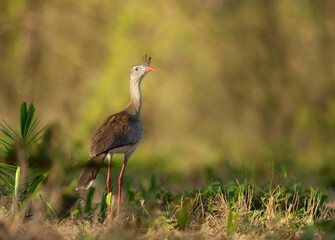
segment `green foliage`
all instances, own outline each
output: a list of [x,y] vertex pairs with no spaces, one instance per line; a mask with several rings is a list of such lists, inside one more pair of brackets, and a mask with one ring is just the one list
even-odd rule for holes
[[20,167],[17,167],[15,175],[15,180],[14,193],[12,194],[13,196],[12,209],[12,213],[14,214],[16,213],[16,209],[18,202],[19,198],[18,193],[19,188],[20,174]]
[[22,141],[27,144],[30,143],[36,143],[39,139],[43,137],[43,134],[42,134],[45,129],[46,128],[43,128],[34,134],[33,134],[40,121],[37,118],[33,121],[34,118],[35,108],[32,101],[29,107],[28,111],[27,108],[26,102],[25,102],[21,104],[20,111],[20,124]]
[[[143,187],[138,191],[128,189],[127,193],[131,193],[132,197],[128,199],[126,214],[130,214],[137,219],[136,225],[140,228],[156,229],[164,226],[170,230],[180,230],[185,231],[208,224],[209,219],[216,219],[216,227],[221,225],[224,236],[231,236],[235,234],[245,234],[253,232],[257,235],[264,234],[267,230],[264,224],[273,224],[273,228],[283,223],[285,227],[285,231],[277,230],[268,235],[272,237],[278,236],[285,237],[298,232],[303,232],[306,236],[318,230],[332,237],[332,221],[325,221],[332,214],[326,206],[327,196],[325,192],[311,188],[303,188],[296,184],[291,186],[283,185],[272,185],[268,183],[261,186],[249,183],[240,184],[232,182],[224,184],[218,181],[209,184],[200,189],[190,189],[185,192],[175,194],[166,190],[156,181],[152,180],[147,188]],[[102,223],[106,217],[108,204],[110,200],[105,191],[100,202],[90,209],[95,212],[99,211],[98,220]],[[74,217],[78,220],[89,217],[92,213],[83,211],[78,208]],[[95,191],[91,191],[87,196],[86,202],[90,202]],[[68,213],[67,218],[72,215]],[[273,190],[269,191],[272,186]]]
[[[13,189],[10,185],[8,188],[9,192],[5,192],[4,196],[12,194],[12,214],[16,214],[20,208],[22,213],[26,213],[30,204],[32,200],[35,196],[37,191],[41,185],[48,175],[48,172],[43,174],[36,171],[36,169],[30,169],[28,178],[26,178],[23,186],[18,185],[20,182],[21,168],[17,166],[14,177],[9,175],[8,182],[11,182],[13,178],[15,179]],[[8,168],[13,166],[4,164],[0,164]]]
[[104,221],[107,215],[108,207],[109,207],[107,203],[108,202],[107,199],[107,188],[106,190],[102,195],[100,205],[100,212],[99,210],[100,216],[99,221],[101,222],[105,222]]
[[287,177],[286,166],[285,164],[281,164],[281,174],[284,179],[288,178]]
[[[40,169],[34,167],[26,169],[23,169],[19,166],[15,166],[4,163],[0,163],[0,183],[2,195],[7,196],[12,194],[12,210],[14,215],[17,211],[17,208],[22,208],[22,212],[26,212],[37,191],[50,172],[41,173]],[[7,157],[17,144],[24,147],[26,156],[20,161],[26,161],[26,158],[31,146],[37,143],[43,135],[44,128],[36,132],[35,131],[39,123],[38,118],[34,119],[35,109],[33,103],[31,103],[28,110],[26,102],[21,104],[20,111],[20,130],[21,136],[13,130],[13,129],[4,119],[2,125],[0,122],[0,130],[5,137],[0,139],[0,142],[5,149],[0,149],[0,154]],[[26,171],[26,177],[24,180],[20,179],[23,171]],[[22,186],[20,186],[20,181],[24,182]]]
[[26,102],[22,102],[20,109],[20,118],[19,116],[20,124],[20,131],[21,135],[15,132],[11,126],[3,119],[3,123],[0,123],[0,130],[4,135],[5,138],[0,138],[0,144],[6,149],[0,149],[0,154],[3,156],[7,156],[12,149],[14,148],[15,144],[23,144],[27,148],[32,144],[36,143],[43,137],[43,133],[45,128],[39,129],[41,130],[35,131],[40,122],[37,117],[34,120],[35,108],[32,101],[29,107],[28,111]]
[[191,206],[189,201],[188,200],[185,204],[184,202],[181,208],[177,213],[177,221],[178,225],[181,230],[185,230],[187,226],[187,225],[190,221],[190,212]]
[[0,131],[4,134],[6,138],[4,138],[0,139],[0,141],[1,145],[6,149],[0,149],[0,153],[2,156],[6,156],[13,147],[15,142],[17,142],[19,138],[17,134],[4,119],[3,121],[3,125],[1,122],[0,125]]
[[20,172],[20,167],[9,165],[4,163],[0,163],[0,186],[6,186],[6,189],[2,188],[1,187],[2,195],[6,196],[12,193],[15,199],[23,199],[29,196],[34,196],[37,190],[48,175],[48,172],[42,174],[38,168],[32,168],[28,169],[28,175],[25,180],[21,195],[22,196],[18,196],[19,186]]
[[238,210],[236,211],[233,210],[233,207],[230,207],[228,215],[226,231],[228,236],[236,232],[238,227],[238,219],[239,212]]
[[[26,186],[24,190],[25,198],[27,198],[25,202],[24,201],[25,206],[27,209],[32,199],[34,198],[37,191],[49,174],[49,172],[41,173],[39,171],[35,173],[35,176],[32,172],[26,181],[25,186]],[[37,169],[33,169],[31,170],[35,170]]]
[[[335,28],[334,1],[253,1],[170,1],[168,8],[165,1],[148,2],[128,1],[75,1],[70,5],[64,0],[33,4],[29,1],[17,1],[5,0],[0,13],[0,51],[4,59],[0,67],[0,110],[6,121],[0,122],[0,155],[6,158],[16,142],[35,143],[41,135],[34,137],[38,130],[38,120],[34,119],[35,110],[32,104],[22,104],[20,110],[20,126],[18,130],[9,125],[11,113],[22,99],[34,97],[46,119],[57,117],[63,132],[57,151],[48,151],[53,142],[46,144],[46,150],[61,170],[53,175],[59,189],[77,177],[72,164],[85,161],[92,133],[108,114],[116,112],[126,105],[129,99],[127,79],[129,69],[146,50],[151,49],[154,67],[158,70],[143,82],[143,120],[145,136],[132,164],[127,174],[134,179],[132,184],[126,183],[127,215],[135,216],[139,229],[159,229],[158,223],[170,229],[187,229],[195,226],[206,226],[210,216],[217,217],[225,235],[228,228],[234,233],[270,231],[256,221],[272,217],[273,226],[287,215],[290,225],[272,237],[279,239],[280,232],[297,232],[307,227],[311,236],[318,232],[332,232],[332,219],[317,222],[328,196],[322,191],[295,184],[297,180],[318,185],[319,179],[330,189],[334,189],[335,100],[334,91]],[[91,197],[101,191],[90,192],[78,203],[79,207],[60,217],[59,222],[70,219],[93,221],[92,212],[104,220],[111,195],[103,194],[100,203],[94,203]],[[0,163],[1,201],[11,200],[15,191],[17,167]],[[40,181],[44,176],[35,177],[30,168],[22,191],[17,198],[21,201],[29,196],[28,191],[38,193],[40,184],[28,187],[27,182]],[[47,198],[45,206],[51,218],[57,218],[57,210]],[[250,214],[243,212],[240,205],[240,199],[251,199]],[[145,168],[146,181],[140,181],[138,168]],[[275,169],[279,172],[284,183],[276,186]],[[269,184],[257,185],[246,181],[261,182],[271,179]],[[241,185],[229,181],[242,175]],[[310,209],[316,199],[320,199],[320,206]],[[225,209],[218,200],[220,196],[224,197]],[[157,177],[148,178],[148,172],[154,172]],[[175,193],[181,184],[185,192]],[[188,189],[202,184],[207,184],[199,189]],[[50,191],[45,196],[61,194]],[[78,224],[81,231],[85,231],[85,226]],[[164,185],[158,181],[168,179]],[[214,178],[221,181],[210,183]],[[68,194],[77,194],[71,189]],[[294,209],[288,211],[286,205]],[[141,9],[134,14],[134,9]]]
[[[127,79],[129,70],[147,50],[151,50],[154,66],[158,71],[147,77],[142,87],[144,108],[142,114],[146,140],[141,143],[141,151],[137,152],[137,158],[148,164],[150,158],[169,159],[161,165],[180,170],[179,163],[183,162],[190,172],[218,162],[225,164],[231,159],[236,171],[246,169],[256,171],[255,178],[262,178],[265,170],[269,170],[269,157],[276,157],[276,164],[285,163],[288,170],[294,168],[295,176],[302,175],[307,171],[312,175],[315,168],[324,166],[326,158],[335,157],[332,150],[335,142],[335,111],[333,62],[335,51],[335,30],[330,23],[335,22],[333,1],[326,0],[318,4],[312,0],[295,2],[287,0],[266,3],[260,0],[251,3],[247,1],[218,1],[214,3],[172,0],[167,11],[165,2],[145,3],[146,7],[134,15],[129,9],[141,7],[136,0],[111,2],[105,1],[77,1],[64,11],[65,0],[61,0],[59,5],[49,1],[37,8],[28,1],[15,1],[5,0],[0,16],[1,22],[7,23],[1,29],[0,51],[5,58],[0,69],[1,83],[1,116],[10,119],[12,111],[23,99],[35,98],[47,119],[56,118],[62,127],[64,144],[79,156],[86,154],[92,134],[107,115],[121,110],[129,100]],[[33,42],[27,32],[30,13],[37,11],[38,20]],[[73,161],[80,162],[82,158],[76,157]],[[157,138],[156,133],[161,134],[165,138]],[[152,157],[152,145],[156,150]],[[178,88],[178,94],[171,94]],[[73,95],[73,86],[77,89]],[[72,21],[75,14],[77,21]],[[304,171],[300,170],[303,163]],[[24,46],[30,46],[28,51]]]
[[88,192],[86,198],[86,202],[85,204],[84,211],[87,215],[88,214],[91,212],[91,208],[92,200],[94,195],[95,189],[93,186],[92,188],[90,188]]
[[14,191],[15,185],[15,174],[17,167],[3,163],[0,162],[0,185],[3,186],[7,186],[7,190],[6,190],[2,188],[0,190],[2,191],[1,194],[2,195],[6,195],[8,194],[8,190],[12,192]]

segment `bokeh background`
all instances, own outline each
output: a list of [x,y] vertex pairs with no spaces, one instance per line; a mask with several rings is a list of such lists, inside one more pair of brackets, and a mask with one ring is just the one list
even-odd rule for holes
[[[19,129],[18,111],[22,101],[34,102],[42,126],[48,125],[48,147],[53,150],[47,155],[58,164],[59,173],[53,178],[70,183],[79,176],[80,167],[88,158],[90,141],[96,129],[108,115],[122,110],[129,100],[128,77],[130,68],[137,63],[145,53],[151,54],[154,71],[147,76],[142,83],[143,102],[142,115],[144,134],[142,142],[128,164],[125,180],[136,183],[139,179],[154,175],[169,186],[199,185],[217,179],[224,181],[252,181],[261,182],[271,180],[273,164],[276,176],[280,180],[282,169],[286,167],[288,181],[334,188],[335,175],[335,2],[331,0],[319,1],[292,1],[288,0],[272,1],[207,0],[165,1],[111,1],[91,0],[79,1],[1,0],[0,8],[0,117]],[[120,155],[113,162],[114,179],[116,180],[123,159]],[[104,169],[98,179],[103,185],[106,175]]]

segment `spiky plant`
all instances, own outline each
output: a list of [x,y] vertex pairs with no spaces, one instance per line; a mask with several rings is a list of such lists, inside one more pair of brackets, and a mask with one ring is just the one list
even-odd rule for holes
[[14,148],[15,144],[21,144],[25,147],[27,151],[29,151],[29,147],[39,141],[43,135],[45,128],[43,128],[36,132],[37,127],[40,122],[37,117],[34,120],[35,108],[32,101],[30,105],[28,110],[26,102],[22,102],[20,109],[20,134],[14,131],[12,127],[4,120],[0,124],[0,131],[3,133],[4,137],[0,138],[0,144],[4,147],[0,149],[0,156],[7,156],[13,148]]
[[[0,131],[4,134],[0,139],[0,144],[3,148],[0,148],[0,156],[7,157],[17,146],[17,154],[23,152],[23,156],[20,157],[26,160],[29,155],[31,147],[39,141],[43,136],[44,128],[36,131],[40,121],[36,118],[34,118],[35,110],[33,103],[30,104],[28,110],[26,102],[21,104],[20,111],[20,133],[17,133],[4,119],[0,125]],[[13,202],[13,206],[20,202],[21,202],[20,207],[27,207],[37,190],[48,174],[48,172],[41,172],[38,168],[34,167],[25,169],[21,169],[20,167],[0,162],[0,193],[5,196],[12,195]],[[19,182],[23,183],[19,192],[19,190]],[[22,174],[22,170],[26,170],[25,174]],[[23,176],[24,178],[19,181]]]

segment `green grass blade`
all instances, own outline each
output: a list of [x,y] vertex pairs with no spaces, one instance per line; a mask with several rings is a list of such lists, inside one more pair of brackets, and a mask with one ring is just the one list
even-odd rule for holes
[[275,170],[274,161],[272,158],[272,173],[270,187],[270,196],[272,193],[272,189],[274,181]]
[[46,204],[51,211],[55,216],[57,219],[58,217],[58,216],[56,212],[52,206],[49,202],[46,202]]
[[39,180],[35,182],[33,186],[31,188],[29,192],[30,192],[31,199],[32,198],[33,198],[36,192],[44,180],[45,180],[49,173],[49,171],[45,173],[40,177],[40,179]]
[[229,214],[228,213],[227,228],[227,234],[229,235],[231,231],[232,227],[232,221],[233,209],[234,208],[230,207]]
[[59,225],[61,225],[65,220],[71,216],[71,214],[69,211],[68,213],[63,216],[63,217],[59,219],[58,224]]
[[87,194],[85,207],[84,208],[84,212],[88,214],[89,212],[90,214],[92,201],[94,195],[95,189],[93,186],[92,188],[90,188]]
[[20,111],[20,125],[21,135],[23,139],[24,137],[25,127],[27,116],[27,106],[26,102],[24,102],[21,104]]
[[37,181],[36,187],[33,188],[31,193],[31,197],[35,197],[34,196],[37,190],[41,185],[45,179],[46,179],[49,174],[49,172],[47,172],[43,174],[38,182]]
[[71,212],[69,212],[62,217],[58,222],[58,225],[62,224],[65,220],[78,212],[80,211],[77,209],[75,209]]
[[233,225],[233,231],[236,232],[237,231],[238,221],[239,215],[239,211],[236,211],[236,213]]
[[286,165],[285,164],[281,164],[281,173],[283,178],[286,179],[287,177]]
[[100,216],[99,221],[102,222],[105,220],[107,208],[106,198],[107,196],[107,190],[102,196],[100,206]]
[[29,195],[29,197],[24,201],[23,206],[23,212],[26,212],[30,203],[34,197],[37,191],[43,182],[46,178],[48,176],[49,172],[47,172],[40,176],[40,179],[33,183],[33,184],[30,188],[28,193]]

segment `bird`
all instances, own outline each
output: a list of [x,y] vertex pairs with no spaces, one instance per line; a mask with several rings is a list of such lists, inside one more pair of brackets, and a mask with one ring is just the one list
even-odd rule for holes
[[[85,189],[87,190],[93,183],[96,178],[104,160],[107,155],[108,161],[107,190],[109,195],[111,184],[111,165],[113,154],[124,154],[124,159],[118,181],[119,188],[118,191],[118,206],[116,218],[119,219],[122,190],[123,179],[127,163],[130,157],[138,147],[143,135],[143,126],[141,120],[141,111],[142,103],[141,84],[142,80],[148,72],[154,71],[154,68],[150,66],[151,62],[151,58],[147,53],[142,59],[142,63],[131,68],[129,78],[130,102],[123,110],[107,117],[97,130],[92,139],[90,147],[90,156],[86,164],[81,173],[76,186],[76,190]],[[111,217],[111,209],[109,206],[109,212],[108,217]]]

